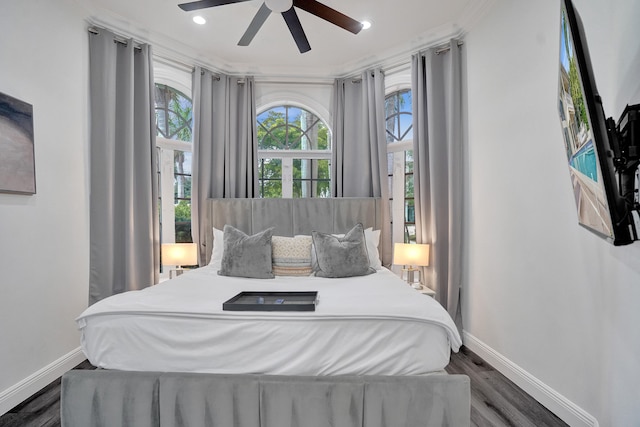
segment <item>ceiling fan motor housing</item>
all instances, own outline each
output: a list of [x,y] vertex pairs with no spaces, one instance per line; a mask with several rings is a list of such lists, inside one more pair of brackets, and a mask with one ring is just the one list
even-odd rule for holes
[[281,13],[287,11],[293,7],[293,0],[265,0],[266,6],[273,12]]

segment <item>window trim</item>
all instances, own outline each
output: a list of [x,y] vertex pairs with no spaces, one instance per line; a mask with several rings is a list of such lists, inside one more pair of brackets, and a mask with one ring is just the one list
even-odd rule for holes
[[[332,152],[328,150],[258,150],[258,159],[260,160],[264,159],[285,158],[314,159],[326,159],[331,160]],[[302,152],[305,155],[301,155]]]
[[390,153],[394,152],[392,153],[403,151],[413,150],[413,140],[411,139],[412,140],[407,140],[395,142],[387,143],[387,152]]
[[191,142],[187,142],[178,140],[167,139],[167,138],[156,136],[156,146],[163,149],[193,152],[193,145]]

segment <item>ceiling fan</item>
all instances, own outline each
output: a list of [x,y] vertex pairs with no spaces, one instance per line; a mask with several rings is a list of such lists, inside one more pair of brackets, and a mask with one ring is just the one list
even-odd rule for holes
[[[345,15],[315,0],[265,0],[237,45],[248,46],[271,13],[272,12],[281,13],[295,41],[300,53],[304,53],[312,49],[311,48],[294,7],[299,8],[355,34],[359,33],[363,26],[360,22]],[[249,0],[200,0],[178,5],[183,11],[190,11],[229,4],[244,2]]]

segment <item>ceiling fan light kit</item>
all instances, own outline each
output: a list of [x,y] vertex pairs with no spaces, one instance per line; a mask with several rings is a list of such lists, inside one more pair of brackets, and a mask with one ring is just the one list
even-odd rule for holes
[[[271,12],[280,13],[283,17],[301,54],[311,50],[310,46],[295,9],[298,8],[316,16],[355,34],[359,33],[363,27],[362,23],[343,14],[315,0],[265,0],[238,43],[241,46],[248,46],[271,13]],[[243,2],[251,0],[200,0],[177,5],[184,11],[192,11],[212,7]]]

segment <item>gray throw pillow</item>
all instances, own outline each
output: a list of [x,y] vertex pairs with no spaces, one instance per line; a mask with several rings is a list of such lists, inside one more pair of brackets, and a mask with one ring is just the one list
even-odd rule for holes
[[332,278],[344,277],[361,276],[375,273],[375,269],[370,267],[364,231],[362,224],[357,224],[351,230],[342,237],[337,237],[329,234],[313,231],[312,235],[317,261],[317,267],[316,276]]
[[223,231],[223,238],[224,250],[221,263],[221,267],[218,271],[218,275],[239,277],[258,278],[262,279],[275,278],[272,269],[272,240],[273,228],[270,228],[256,234],[249,236],[243,232],[229,225],[225,225]]

